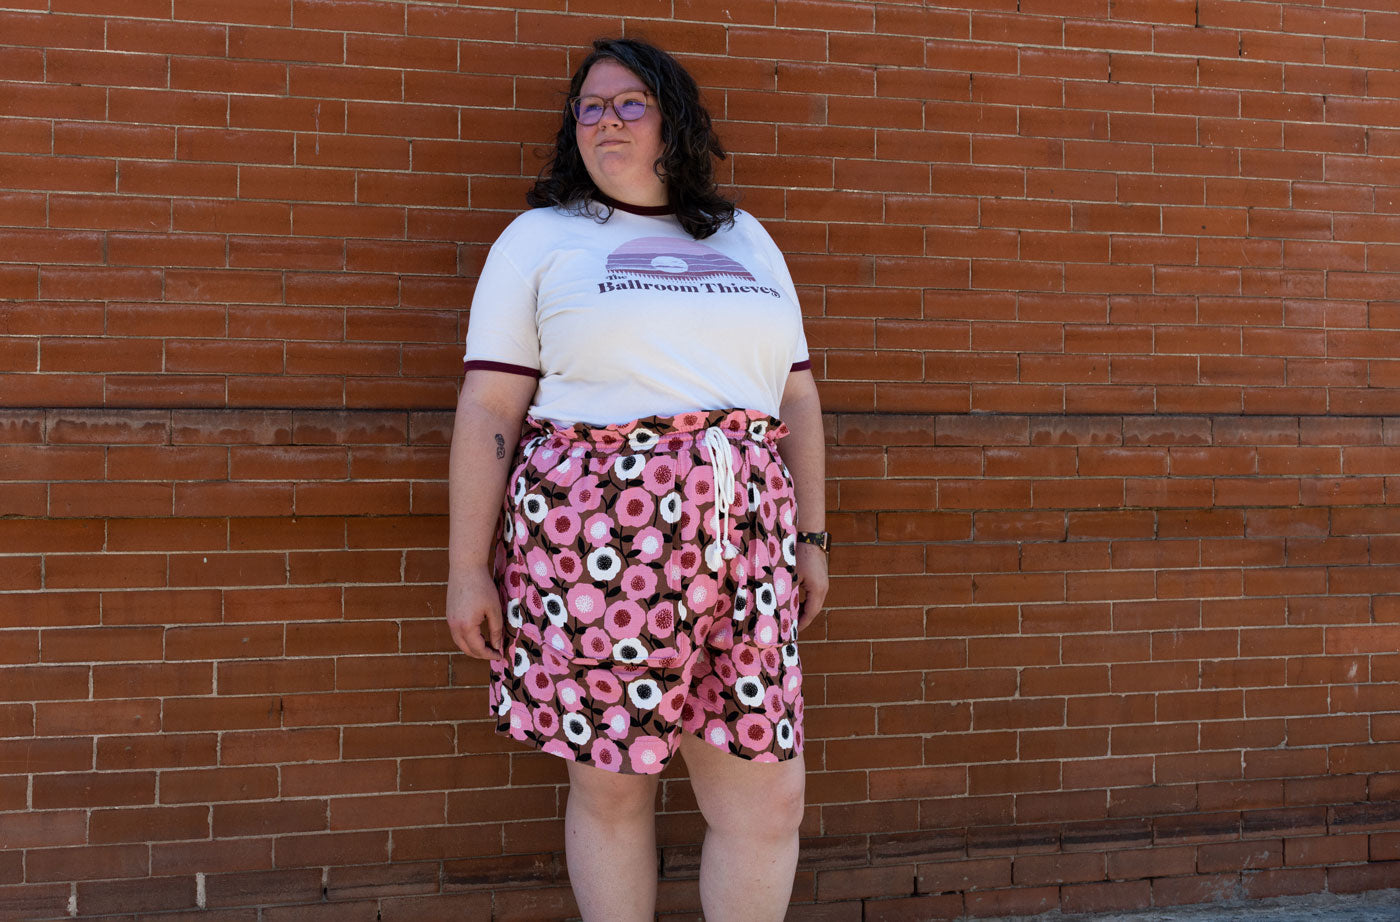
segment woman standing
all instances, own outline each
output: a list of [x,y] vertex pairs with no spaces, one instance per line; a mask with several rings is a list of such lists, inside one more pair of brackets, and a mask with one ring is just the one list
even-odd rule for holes
[[723,156],[693,79],[665,52],[634,40],[598,40],[573,77],[553,158],[528,196],[531,209],[510,225],[491,249],[474,297],[451,455],[451,523],[448,621],[460,649],[492,663],[491,702],[501,734],[569,760],[566,848],[570,879],[584,920],[615,922],[653,918],[656,886],[654,802],[658,774],[677,751],[684,757],[706,824],[699,888],[708,921],[782,919],[790,897],[803,807],[802,704],[796,633],[819,612],[827,590],[823,427],[795,291],[780,252],[758,222],[718,194],[713,159]]

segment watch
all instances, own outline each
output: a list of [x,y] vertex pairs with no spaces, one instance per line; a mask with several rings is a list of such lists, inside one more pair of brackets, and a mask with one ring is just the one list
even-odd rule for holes
[[819,532],[804,532],[800,531],[796,533],[796,541],[809,544],[819,547],[823,552],[829,553],[831,542],[830,533],[825,531]]

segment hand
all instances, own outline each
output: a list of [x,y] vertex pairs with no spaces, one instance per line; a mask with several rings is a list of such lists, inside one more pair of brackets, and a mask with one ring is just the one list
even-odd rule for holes
[[481,659],[504,659],[503,644],[503,619],[496,585],[485,567],[453,568],[449,571],[446,615],[451,635],[457,647],[470,656]]
[[798,542],[796,548],[797,589],[801,600],[798,627],[799,632],[807,627],[821,610],[829,587],[827,553],[814,545]]

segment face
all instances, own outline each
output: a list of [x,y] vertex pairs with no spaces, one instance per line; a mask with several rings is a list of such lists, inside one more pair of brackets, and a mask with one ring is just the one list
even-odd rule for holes
[[[646,113],[639,120],[625,122],[618,117],[612,106],[608,106],[599,122],[589,127],[576,123],[576,138],[582,159],[591,178],[601,191],[619,201],[642,206],[665,205],[668,197],[665,185],[655,173],[654,165],[665,147],[661,139],[661,118],[655,97],[648,96]],[[579,96],[599,96],[606,99],[627,91],[645,90],[645,84],[634,74],[615,60],[605,58],[596,62],[589,70],[580,89]]]

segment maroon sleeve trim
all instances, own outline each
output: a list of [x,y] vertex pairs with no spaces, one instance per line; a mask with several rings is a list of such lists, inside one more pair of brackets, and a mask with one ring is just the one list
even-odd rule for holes
[[790,371],[794,372],[811,369],[812,364],[810,358],[794,363],[791,367]]
[[537,369],[506,363],[487,360],[469,360],[464,363],[464,373],[474,369],[496,371],[526,376],[533,378],[540,378],[540,373]]

